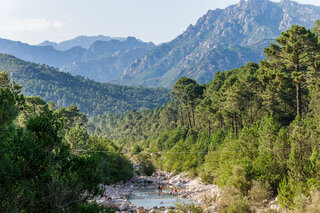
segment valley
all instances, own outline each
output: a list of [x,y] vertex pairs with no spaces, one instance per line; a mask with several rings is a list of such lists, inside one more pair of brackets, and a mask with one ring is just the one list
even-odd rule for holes
[[[151,42],[145,42],[135,37],[107,36],[81,36],[59,42],[45,41],[34,45],[6,39],[0,39],[0,212],[114,212],[150,213],[163,212],[208,213],[212,212],[251,213],[255,212],[306,213],[320,212],[320,6],[308,5],[289,0],[275,2],[267,0],[242,0],[223,9],[210,10],[174,39],[157,45]],[[47,27],[62,28],[62,22],[48,22]]]

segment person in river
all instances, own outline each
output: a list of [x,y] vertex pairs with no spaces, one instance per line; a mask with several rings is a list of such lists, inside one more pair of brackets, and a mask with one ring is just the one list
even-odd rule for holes
[[159,182],[158,185],[158,189],[159,197],[161,197],[162,193],[162,186]]
[[106,191],[105,193],[105,200],[110,201],[112,200],[112,198],[106,194],[108,193]]
[[172,195],[176,195],[177,194],[177,190],[175,186],[170,186],[170,194]]

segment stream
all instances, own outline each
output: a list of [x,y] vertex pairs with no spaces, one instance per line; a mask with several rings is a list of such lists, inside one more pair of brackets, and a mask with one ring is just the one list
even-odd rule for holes
[[[101,185],[105,195],[110,196],[112,200],[106,200],[105,197],[97,197],[96,200],[99,205],[115,209],[119,212],[130,212],[134,213],[139,212],[164,212],[168,209],[174,209],[177,204],[201,204],[207,196],[219,195],[219,191],[216,185],[204,185],[199,178],[192,179],[183,174],[174,175],[173,172],[169,174],[161,171],[156,171],[151,177],[143,176],[136,176],[128,182],[114,185]],[[159,183],[164,187],[160,196],[157,187]],[[175,193],[171,194],[174,188],[178,191]]]
[[168,190],[164,190],[161,195],[155,190],[148,190],[138,189],[134,191],[133,191],[129,199],[130,202],[136,206],[141,206],[145,208],[145,209],[149,209],[154,207],[158,207],[158,208],[162,206],[166,208],[170,207],[174,207],[176,204],[181,203],[191,204],[191,201],[187,199],[180,198],[179,196],[171,195]]

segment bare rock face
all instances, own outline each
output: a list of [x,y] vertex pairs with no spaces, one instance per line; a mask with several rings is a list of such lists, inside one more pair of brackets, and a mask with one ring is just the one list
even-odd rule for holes
[[126,211],[128,208],[130,204],[129,202],[124,202],[120,204],[119,209],[121,211]]
[[138,207],[137,209],[137,213],[145,213],[145,211],[143,207]]
[[104,201],[102,202],[98,205],[103,206],[109,208],[119,209],[118,208],[118,207],[115,202],[111,201]]
[[320,18],[320,7],[300,4],[290,0],[283,0],[280,2],[274,2],[267,0],[242,0],[238,4],[230,6],[224,9],[209,10],[204,16],[199,19],[195,25],[191,25],[180,35],[175,39],[168,43],[162,44],[154,49],[145,56],[137,60],[126,69],[118,82],[126,84],[148,86],[162,86],[171,88],[177,79],[184,76],[195,79],[200,83],[208,83],[212,78],[217,70],[222,71],[240,67],[250,61],[257,62],[264,57],[263,47],[267,46],[285,30],[289,28],[294,24],[302,25],[311,28],[316,20]]

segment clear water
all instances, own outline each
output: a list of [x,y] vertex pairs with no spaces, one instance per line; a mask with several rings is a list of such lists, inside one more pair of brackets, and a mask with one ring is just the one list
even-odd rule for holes
[[192,204],[190,203],[192,202],[187,199],[183,199],[173,195],[169,194],[169,191],[163,191],[160,197],[157,190],[146,190],[138,189],[133,191],[129,201],[138,207],[141,206],[145,208],[145,209],[149,209],[155,207],[155,206],[160,207],[162,206],[167,207],[175,206],[175,204],[180,203]]

